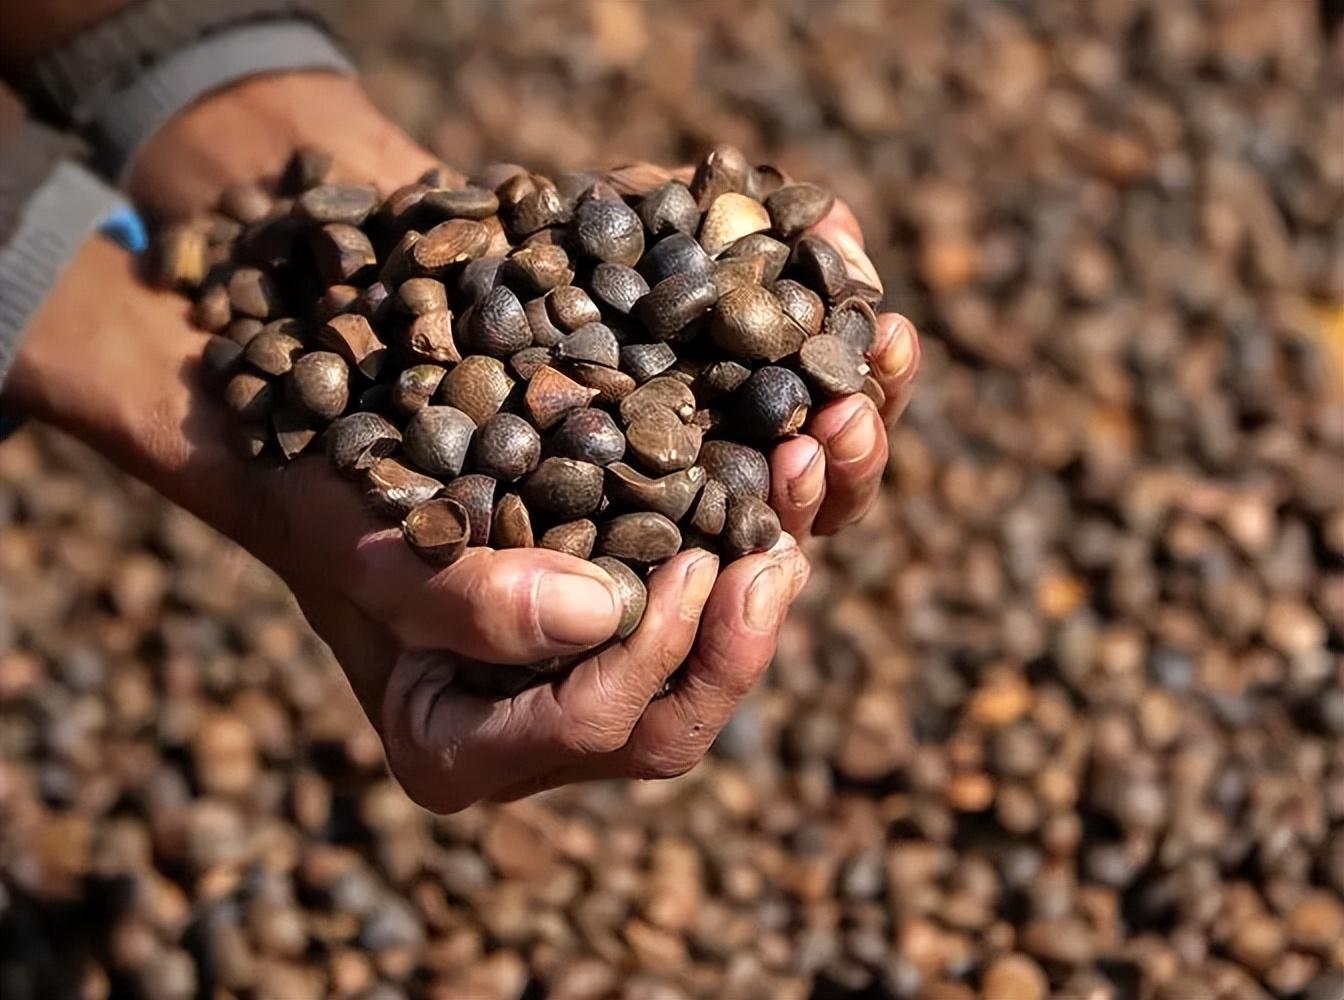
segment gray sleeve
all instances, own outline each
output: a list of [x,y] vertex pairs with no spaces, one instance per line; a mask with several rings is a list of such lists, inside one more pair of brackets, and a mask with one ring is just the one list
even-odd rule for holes
[[121,178],[141,145],[178,112],[213,91],[252,75],[295,70],[323,70],[342,73],[353,73],[353,65],[327,33],[318,26],[304,21],[249,23],[215,33],[164,58],[107,99],[94,114],[84,133],[94,147],[94,163],[105,176]]
[[127,205],[121,196],[80,165],[63,160],[53,165],[16,212],[16,223],[0,250],[0,387],[13,362],[25,329],[83,242],[108,216]]

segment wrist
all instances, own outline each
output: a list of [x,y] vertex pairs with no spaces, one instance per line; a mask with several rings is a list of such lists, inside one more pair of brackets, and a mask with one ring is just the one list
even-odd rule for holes
[[314,145],[333,155],[336,175],[345,180],[377,184],[384,192],[411,181],[438,162],[375,108],[356,78],[332,73],[306,71],[251,77],[210,95],[178,114],[146,142],[131,165],[129,188],[138,205],[161,217],[180,216],[212,207],[223,189],[231,184],[276,175],[296,147]]
[[198,371],[205,338],[189,326],[185,302],[143,286],[134,272],[133,258],[104,239],[95,236],[85,242],[33,318],[4,387],[5,406],[64,430],[228,535],[246,543],[241,515],[249,507],[241,494],[250,489],[246,468],[225,445],[226,415],[198,386]]

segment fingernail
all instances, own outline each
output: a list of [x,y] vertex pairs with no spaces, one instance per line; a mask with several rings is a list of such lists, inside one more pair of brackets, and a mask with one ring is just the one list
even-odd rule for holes
[[824,468],[824,460],[822,450],[818,447],[809,463],[798,476],[786,484],[786,492],[791,502],[796,506],[804,509],[812,507],[819,502],[825,485]]
[[588,646],[605,640],[612,635],[618,618],[618,601],[613,588],[589,576],[565,573],[547,573],[540,580],[538,595],[538,624],[547,639],[558,644]]
[[700,557],[689,567],[681,600],[681,607],[684,615],[694,618],[699,616],[716,580],[719,563],[718,557],[707,552]]
[[913,328],[907,321],[902,321],[897,324],[890,341],[882,352],[880,364],[883,374],[889,377],[899,376],[908,371],[915,358],[915,337]]
[[864,458],[871,453],[875,444],[873,421],[870,417],[871,407],[865,406],[860,407],[849,419],[831,441],[828,447],[831,455],[837,465],[849,464]]
[[849,266],[861,278],[880,291],[883,289],[882,283],[872,263],[857,241],[849,232],[838,230],[833,234],[831,241]]
[[744,619],[749,626],[759,631],[768,631],[773,627],[778,617],[781,604],[784,598],[784,589],[787,574],[785,568],[777,563],[773,563],[759,572],[750,585],[747,593],[744,610]]

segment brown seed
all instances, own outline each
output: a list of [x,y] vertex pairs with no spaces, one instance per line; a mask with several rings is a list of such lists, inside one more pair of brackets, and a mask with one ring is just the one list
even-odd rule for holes
[[798,239],[791,254],[790,269],[800,282],[829,302],[836,302],[848,284],[848,272],[842,256],[828,241],[814,234],[807,234]]
[[446,373],[446,369],[437,365],[416,365],[402,371],[398,376],[393,388],[391,400],[393,406],[404,415],[411,415],[428,404]]
[[341,357],[331,352],[314,351],[299,357],[287,375],[288,396],[307,414],[325,420],[334,420],[345,410],[349,397],[349,368]]
[[367,236],[358,228],[343,224],[329,224],[322,227],[312,238],[314,261],[322,281],[328,285],[344,283],[360,283],[372,274],[378,261],[372,245]]
[[429,311],[415,317],[405,331],[405,345],[419,356],[442,365],[450,365],[462,359],[454,336],[451,312],[445,309]]
[[573,240],[579,252],[595,260],[633,266],[644,253],[644,230],[642,222],[634,210],[618,199],[592,198],[580,203],[575,212],[572,227]]
[[286,195],[298,195],[321,184],[329,172],[333,162],[330,154],[311,147],[301,147],[292,154],[281,175],[280,188]]
[[759,164],[754,167],[750,175],[747,193],[759,200],[764,201],[768,196],[781,187],[792,182],[787,174],[779,167],[769,164]]
[[736,391],[751,377],[751,369],[735,361],[723,360],[714,362],[700,372],[695,380],[696,399],[713,400],[719,399]]
[[630,376],[616,369],[586,362],[572,362],[558,361],[556,365],[577,382],[597,392],[597,399],[604,403],[617,404],[636,389],[636,383]]
[[730,192],[719,195],[709,206],[700,227],[699,242],[709,255],[716,256],[738,240],[751,233],[768,230],[771,224],[769,216],[764,206],[746,195]]
[[765,501],[769,494],[770,482],[770,472],[768,460],[761,452],[748,446],[729,441],[716,440],[703,443],[698,462],[706,471],[710,479],[719,481],[725,488],[730,496],[751,496]]
[[514,384],[505,371],[504,364],[497,359],[473,354],[465,358],[444,377],[435,396],[435,402],[453,406],[465,413],[479,426],[499,410]]
[[413,230],[405,232],[387,254],[378,275],[378,281],[388,288],[398,287],[414,275],[417,266],[412,255],[413,249],[423,237],[420,232]]
[[790,279],[784,279],[774,283],[773,290],[785,313],[810,337],[820,333],[825,316],[825,307],[817,294],[805,286]]
[[602,469],[589,463],[561,457],[549,457],[524,482],[522,494],[530,509],[559,519],[568,520],[587,517],[597,511],[601,503],[604,478]]
[[277,394],[271,382],[265,378],[250,372],[240,372],[229,379],[224,392],[224,401],[226,406],[241,423],[260,423],[267,420],[277,401]]
[[456,290],[463,307],[474,304],[484,298],[486,294],[500,283],[500,274],[505,258],[501,256],[486,256],[469,262],[461,269],[456,282]]
[[361,225],[377,205],[379,195],[374,187],[363,185],[346,185],[322,184],[304,191],[295,201],[295,212],[298,217],[321,224],[341,223],[353,226]]
[[650,292],[649,285],[639,272],[624,265],[612,263],[601,263],[594,269],[588,283],[588,289],[599,306],[604,306],[617,315],[629,315],[638,303]]
[[303,352],[303,343],[296,337],[289,333],[283,325],[269,324],[259,334],[250,341],[244,352],[244,358],[252,367],[265,374],[275,376],[283,375],[290,370],[294,362]]
[[722,194],[731,192],[746,193],[752,180],[753,168],[742,152],[734,146],[722,144],[711,149],[698,164],[690,185],[690,190],[696,199],[699,207],[704,210]]
[[675,524],[661,514],[645,511],[617,516],[601,525],[594,551],[599,554],[624,561],[645,564],[663,561],[675,555],[681,548],[681,535]]
[[264,320],[276,315],[280,308],[279,292],[270,276],[257,268],[244,267],[236,269],[228,280],[228,300],[233,313]]
[[426,274],[439,275],[456,265],[484,256],[490,244],[490,230],[480,222],[468,219],[453,219],[434,226],[410,248],[410,256],[418,268]]
[[860,352],[845,340],[830,334],[822,334],[805,340],[800,350],[799,364],[802,371],[819,390],[829,396],[839,396],[862,391],[865,377],[869,373],[869,368]]
[[637,315],[654,338],[662,340],[675,339],[697,319],[709,312],[718,297],[712,278],[708,274],[682,273],[673,275],[663,280],[638,303]]
[[539,542],[540,547],[562,552],[580,559],[589,559],[596,538],[597,528],[593,521],[583,518],[562,523],[547,530],[542,536]]
[[744,437],[755,440],[770,441],[795,433],[803,426],[809,413],[810,397],[806,386],[798,375],[787,369],[775,366],[763,366],[752,374],[737,393],[734,412],[737,419],[736,427]]
[[390,290],[379,281],[361,291],[354,308],[353,312],[364,317],[372,322],[381,322],[386,318],[390,305]]
[[375,213],[374,225],[380,233],[389,234],[403,233],[410,230],[425,230],[438,218],[431,219],[431,214],[423,206],[424,197],[431,189],[423,183],[413,183],[397,188],[384,200]]
[[849,298],[834,307],[827,317],[824,326],[824,331],[846,342],[864,356],[872,347],[876,337],[877,321],[871,306],[858,298]]
[[501,278],[527,297],[541,295],[559,286],[565,286],[574,279],[574,272],[570,265],[569,256],[562,247],[550,245],[535,245],[516,249],[507,259],[501,274]]
[[548,348],[539,346],[527,347],[512,355],[509,360],[509,367],[520,380],[530,382],[540,370],[548,365],[551,357],[551,352]]
[[[446,189],[457,190],[468,186],[467,177],[459,171],[443,163],[439,163],[425,170],[417,180],[433,189]],[[486,186],[488,190],[492,190],[492,186]],[[483,185],[474,185],[478,187]]]
[[189,291],[199,287],[207,272],[207,237],[204,227],[194,221],[172,225],[166,228],[160,238],[156,258],[156,281],[162,287],[184,291]]
[[607,467],[608,490],[613,500],[632,508],[653,511],[677,522],[685,515],[705,484],[707,476],[703,468],[695,466],[657,478],[648,477],[623,462],[617,462]]
[[593,408],[583,408],[570,411],[551,438],[551,448],[556,455],[605,466],[618,461],[623,457],[626,446],[625,438],[609,414],[601,410]]
[[219,208],[224,214],[242,224],[247,225],[264,219],[272,209],[273,199],[257,184],[244,182],[233,184],[225,188],[220,198]]
[[751,233],[736,241],[723,252],[719,259],[721,262],[733,260],[746,260],[759,261],[761,269],[760,283],[771,284],[779,277],[790,256],[789,246],[763,233]]
[[468,186],[460,188],[432,189],[425,193],[421,201],[425,209],[440,218],[447,219],[457,218],[479,220],[495,215],[499,208],[499,199],[493,191],[480,186]]
[[485,546],[489,544],[496,481],[487,475],[469,474],[452,480],[444,487],[442,495],[458,502],[467,512],[471,531],[468,546]]
[[804,182],[783,186],[768,196],[765,201],[773,229],[785,239],[790,240],[820,222],[830,211],[836,200],[833,193],[814,184]]
[[223,386],[242,364],[244,350],[240,345],[227,337],[212,335],[208,340],[202,353],[202,371],[205,378],[212,385]]
[[782,531],[778,516],[770,506],[762,500],[748,496],[735,496],[728,499],[721,539],[726,550],[732,557],[738,557],[754,552],[767,551],[779,540]]
[[687,425],[675,413],[665,408],[655,408],[640,415],[626,428],[627,448],[644,466],[657,473],[668,473],[689,467],[695,463],[701,447],[702,433],[699,428]]
[[645,383],[621,400],[619,410],[621,421],[628,425],[646,413],[659,409],[671,410],[681,421],[689,421],[696,408],[696,400],[691,387],[678,379],[668,376],[660,376]]
[[615,335],[609,327],[599,322],[587,324],[562,339],[555,347],[555,357],[566,360],[587,362],[613,368],[619,365],[619,346]]
[[408,458],[422,471],[438,477],[455,477],[461,472],[476,426],[466,414],[450,406],[422,406],[408,421],[403,433],[403,447]]
[[690,521],[691,527],[707,536],[714,537],[722,532],[726,518],[728,495],[726,488],[717,480],[707,478],[701,491]]
[[416,472],[393,458],[379,458],[364,470],[363,477],[366,502],[374,512],[389,519],[402,520],[417,506],[434,498],[443,489],[443,484],[437,480]]
[[473,453],[476,470],[499,480],[512,481],[525,475],[536,467],[540,457],[541,442],[537,432],[525,419],[510,413],[497,413],[481,424],[475,435]]
[[214,284],[207,287],[194,304],[192,310],[192,323],[200,329],[212,333],[217,333],[230,324],[233,312],[227,287],[219,284]]
[[496,504],[491,523],[491,544],[497,549],[534,547],[534,537],[529,512],[520,497],[515,494],[505,494]]
[[[319,323],[324,323],[332,317],[354,309],[361,291],[353,286],[339,284],[327,287],[314,306],[314,319]],[[260,322],[253,320],[247,320],[247,322]]]
[[328,457],[333,467],[342,474],[354,475],[373,461],[390,455],[400,447],[401,435],[397,428],[383,417],[371,412],[357,412],[338,419],[329,426],[325,434],[325,443]]
[[699,224],[699,211],[695,198],[688,187],[680,182],[669,181],[650,191],[638,202],[637,211],[649,235],[659,238],[678,231],[693,236]]
[[462,556],[471,533],[468,510],[454,499],[442,496],[417,506],[408,513],[402,523],[403,536],[412,549],[431,565],[439,567],[450,565]]
[[293,401],[286,401],[278,406],[272,414],[271,422],[277,444],[282,455],[288,461],[296,457],[306,449],[316,438],[319,432],[312,424],[313,419],[311,415],[303,411]]
[[685,273],[710,274],[714,262],[692,235],[676,233],[661,240],[650,249],[641,260],[637,269],[650,285],[654,286],[674,274]]
[[601,567],[616,583],[622,604],[622,613],[615,635],[616,639],[624,639],[633,633],[642,620],[647,606],[647,590],[644,583],[634,571],[619,559],[603,556],[593,560],[594,564]]
[[715,307],[710,326],[711,337],[716,345],[735,356],[753,360],[776,361],[799,350],[804,339],[800,329],[788,319],[778,301],[769,290],[758,286],[745,286],[728,293]]
[[530,300],[523,305],[524,313],[527,319],[533,345],[549,349],[554,347],[565,336],[565,332],[554,323],[544,297],[538,297]]
[[666,342],[644,344],[632,344],[621,347],[619,353],[619,368],[630,375],[639,383],[644,383],[672,367],[677,359],[675,351]]
[[606,172],[605,180],[619,196],[641,195],[667,181],[671,175],[669,170],[665,167],[645,161],[639,161],[614,168]]
[[757,257],[728,260],[720,260],[714,263],[711,274],[717,295],[720,299],[731,291],[741,287],[761,284],[764,271],[762,260]]
[[562,285],[553,289],[544,299],[549,318],[561,331],[572,332],[590,323],[599,322],[602,318],[600,310],[585,290],[573,285]]
[[529,383],[523,399],[524,405],[534,424],[542,430],[548,429],[556,423],[567,413],[578,408],[587,407],[596,394],[596,390],[584,386],[548,365],[535,372]]
[[395,304],[400,310],[413,316],[418,316],[436,310],[446,311],[449,307],[446,290],[441,282],[433,278],[417,277],[408,279],[400,284],[394,297]]
[[866,303],[875,311],[880,311],[885,297],[882,290],[863,281],[850,277],[842,287],[836,297],[836,301],[843,301],[849,298],[854,298]]
[[353,313],[346,313],[331,318],[318,330],[317,341],[321,346],[338,354],[352,367],[369,379],[376,379],[381,372],[387,356],[387,348],[374,332],[369,322],[364,316]]
[[472,352],[499,358],[506,357],[532,344],[532,335],[524,308],[516,296],[508,287],[498,286],[472,307],[467,321],[468,337]]

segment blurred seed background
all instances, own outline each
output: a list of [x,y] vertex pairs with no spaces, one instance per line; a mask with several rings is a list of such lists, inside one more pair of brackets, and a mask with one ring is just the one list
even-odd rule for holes
[[383,771],[379,748],[332,663],[274,579],[214,535],[62,438],[32,427],[0,449],[0,995],[185,998],[894,998],[898,1000],[1340,1000],[1344,995],[1344,42],[1337,4],[1292,0],[893,0],[733,2],[337,0],[326,5],[385,109],[454,166],[507,158],[552,171],[641,158],[680,164],[716,140],[837,188],[862,220],[892,307],[918,323],[925,341],[920,391],[895,436],[887,490],[865,523],[814,550],[819,569],[786,630],[775,667],[699,769],[671,783],[593,785],[435,820],[411,805]]

